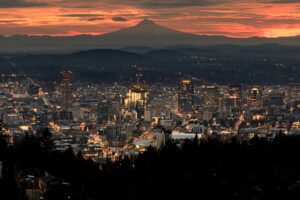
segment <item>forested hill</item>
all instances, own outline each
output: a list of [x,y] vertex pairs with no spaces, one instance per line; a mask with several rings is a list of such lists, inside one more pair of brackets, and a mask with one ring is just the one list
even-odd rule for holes
[[71,149],[64,152],[52,151],[51,142],[48,138],[49,134],[44,132],[38,137],[25,136],[24,141],[8,149],[3,139],[0,140],[0,159],[3,163],[3,177],[0,181],[0,190],[1,198],[8,194],[11,200],[24,200],[24,194],[18,181],[25,175],[44,176],[45,172],[70,184],[70,187],[53,187],[44,195],[47,200],[73,199],[84,200],[109,199],[113,200],[122,199],[137,199],[141,200],[164,199],[190,199],[194,198],[212,200],[220,199],[236,200],[240,199],[247,200],[258,199],[256,200],[275,199],[295,200],[300,198],[300,171],[300,158],[297,154],[300,150],[300,137],[278,136],[273,142],[263,141],[255,138],[248,143],[237,143],[233,141],[224,144],[214,140],[208,142],[195,140],[187,141],[180,147],[172,143],[158,151],[150,147],[144,154],[139,156],[133,161],[127,157],[115,163],[108,163],[100,168],[92,161],[83,159],[81,155],[74,155]]
[[112,49],[99,49],[83,51],[66,54],[0,54],[0,73],[7,73],[26,74],[39,79],[53,81],[58,79],[59,72],[63,70],[69,69],[73,71],[75,76],[75,80],[82,81],[105,82],[116,82],[125,81],[132,77],[137,73],[143,73],[147,82],[164,82],[177,83],[179,79],[185,76],[194,76],[195,80],[213,82],[224,84],[265,84],[270,85],[300,82],[300,51],[300,47],[283,46],[270,44],[269,45],[251,46],[222,45],[216,46],[199,47],[182,45],[172,46],[162,49],[152,49],[145,53],[146,47],[136,48],[127,48],[127,51]]

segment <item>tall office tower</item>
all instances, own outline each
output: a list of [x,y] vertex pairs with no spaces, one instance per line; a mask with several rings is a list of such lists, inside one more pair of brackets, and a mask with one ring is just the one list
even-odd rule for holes
[[295,101],[299,101],[300,99],[300,83],[296,83],[294,84],[290,84],[289,86],[289,90],[288,101],[289,103],[293,103]]
[[207,86],[203,86],[202,88],[203,96],[203,119],[205,120],[209,120],[213,118],[217,113],[218,112],[219,98],[219,91],[217,86],[215,85],[211,85]]
[[248,105],[252,107],[258,107],[262,106],[262,93],[261,89],[257,86],[255,86],[251,88],[247,101]]
[[72,101],[72,81],[73,73],[70,71],[65,71],[61,72],[61,87],[62,103],[62,107],[64,111],[68,111],[71,105]]
[[137,113],[137,117],[139,118],[143,116],[144,115],[144,111],[147,105],[148,101],[148,97],[149,93],[148,92],[140,83],[140,77],[142,76],[141,74],[137,74],[137,83],[130,87],[128,93],[127,92],[127,97],[125,100],[125,106],[131,111],[136,111]]
[[233,108],[237,108],[241,107],[242,103],[242,86],[240,85],[230,85],[229,88],[229,95],[230,103]]
[[109,109],[110,105],[109,107],[109,101],[105,100],[102,100],[102,101],[98,103],[98,122],[102,123],[103,122],[109,121],[109,111],[110,107]]
[[178,90],[178,110],[182,113],[189,113],[193,112],[194,102],[194,88],[192,83],[191,80],[182,80],[179,85]]

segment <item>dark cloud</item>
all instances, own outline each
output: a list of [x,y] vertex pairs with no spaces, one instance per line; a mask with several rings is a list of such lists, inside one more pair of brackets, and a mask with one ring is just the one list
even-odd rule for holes
[[201,6],[215,5],[220,4],[227,3],[232,0],[126,0],[128,1],[120,0],[104,0],[109,3],[125,5],[129,5],[141,8],[151,9],[168,8],[184,7]]
[[104,16],[99,14],[94,14],[80,13],[75,13],[73,14],[60,15],[63,17],[73,17],[77,18],[84,17],[97,17]]
[[29,7],[42,6],[49,5],[64,6],[78,8],[90,8],[99,7],[103,6],[103,3],[106,3],[106,5],[116,6],[121,5],[127,5],[134,6],[140,8],[150,9],[173,8],[186,7],[205,6],[220,5],[225,4],[229,4],[237,2],[249,2],[272,3],[299,3],[300,0],[125,0],[105,0],[101,1],[97,0],[52,0],[54,1],[48,0],[41,1],[35,0],[0,0],[0,8],[6,8]]
[[82,0],[61,0],[56,2],[61,3],[63,3],[65,6],[67,2],[71,4],[67,6],[79,8],[89,8],[98,7],[104,4],[107,6],[112,7],[117,7],[120,5],[132,6],[140,8],[150,9],[169,8],[185,7],[202,6],[217,5],[219,4],[230,3],[234,0],[101,0],[103,1],[95,0],[88,0],[90,1]]
[[202,6],[214,5],[221,4],[228,2],[229,1],[223,0],[162,0],[158,1],[144,0],[145,1],[141,1],[140,4],[142,7],[155,8],[168,8],[183,7]]
[[112,17],[112,19],[113,21],[122,22],[128,21],[128,19],[120,16],[114,16],[116,17]]
[[33,1],[17,0],[0,0],[0,8],[16,8],[29,7],[33,7],[42,6],[49,5],[44,2]]
[[162,0],[158,1],[150,0],[130,0],[126,1],[126,3],[123,1],[118,0],[114,0],[114,1],[118,1],[118,3],[122,3],[135,5],[139,7],[152,9],[167,8],[187,7],[204,6],[209,6],[227,4],[229,5],[233,3],[248,3],[252,2],[269,3],[299,3],[300,1],[300,0]]
[[76,14],[71,14],[61,15],[61,17],[74,18],[78,18],[82,21],[100,21],[106,19],[102,16],[105,16],[100,14],[82,13],[74,13]]
[[[204,18],[199,17],[197,21],[198,25],[202,24],[202,25],[218,23],[227,24],[239,24],[247,26],[254,26],[257,28],[263,28],[268,26],[269,25],[273,26],[275,25],[279,26],[283,24],[290,25],[296,25],[300,24],[300,19],[296,19],[290,18],[284,19],[278,18],[270,19],[262,15],[258,15],[255,17],[249,18],[245,17],[235,18],[220,18],[216,17]],[[193,19],[196,20],[196,19],[197,18]]]
[[120,27],[115,26],[111,26],[107,27],[107,25],[101,25],[101,24],[96,26],[94,25],[68,25],[64,24],[60,25],[52,25],[30,26],[17,26],[13,24],[3,24],[5,25],[1,25],[1,33],[4,35],[12,35],[17,33],[21,33],[25,35],[64,35],[69,34],[74,32],[82,34],[88,34],[98,32],[100,35],[100,33],[111,32],[116,30]]
[[13,23],[20,22],[24,22],[24,20],[0,20],[0,23],[6,24],[7,23]]
[[[220,36],[229,35],[233,35],[235,34],[231,32],[221,31],[198,31],[200,32],[195,32],[196,34],[203,35],[215,35],[218,36],[216,35]],[[250,32],[252,31],[246,32],[246,31],[244,32],[240,32],[236,33],[236,36],[241,37],[248,37],[252,35],[254,35],[257,33],[255,32]]]
[[88,21],[101,21],[106,19],[104,18],[97,17],[95,18],[90,18],[86,20]]

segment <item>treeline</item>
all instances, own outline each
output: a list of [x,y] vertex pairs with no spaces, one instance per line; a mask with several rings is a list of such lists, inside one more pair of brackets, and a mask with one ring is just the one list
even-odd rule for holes
[[18,178],[27,174],[38,176],[43,176],[46,171],[53,176],[57,177],[70,183],[70,187],[66,189],[62,188],[53,188],[46,193],[45,198],[49,200],[72,199],[94,200],[99,199],[126,199],[130,200],[139,199],[178,199],[247,200],[277,199],[292,200],[300,199],[300,137],[294,137],[280,136],[270,142],[255,138],[249,142],[238,143],[234,140],[226,143],[222,143],[216,140],[200,141],[198,139],[188,140],[181,144],[171,142],[159,150],[149,147],[147,151],[133,160],[126,157],[115,163],[109,163],[100,167],[91,160],[84,160],[81,155],[74,155],[72,149],[62,152],[54,151],[48,131],[43,131],[39,137],[26,136],[22,142],[11,147],[7,146],[2,138],[0,159],[4,162],[3,178],[0,183],[1,199],[9,194],[9,199],[25,199],[24,193],[18,184]]

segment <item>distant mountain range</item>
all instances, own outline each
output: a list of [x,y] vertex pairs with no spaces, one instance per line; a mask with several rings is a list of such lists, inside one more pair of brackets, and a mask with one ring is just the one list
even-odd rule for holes
[[153,21],[145,19],[135,26],[106,34],[93,36],[91,35],[65,36],[56,37],[48,36],[37,36],[17,35],[8,37],[0,36],[0,52],[32,52],[36,53],[43,52],[73,52],[83,50],[105,48],[123,49],[135,52],[146,52],[157,48],[161,48],[173,46],[185,48],[192,46],[194,47],[231,44],[232,45],[245,45],[252,46],[266,44],[272,44],[296,46],[300,46],[300,36],[291,37],[269,38],[260,37],[244,38],[233,38],[222,36],[215,36],[199,35],[177,31],[157,24]]

